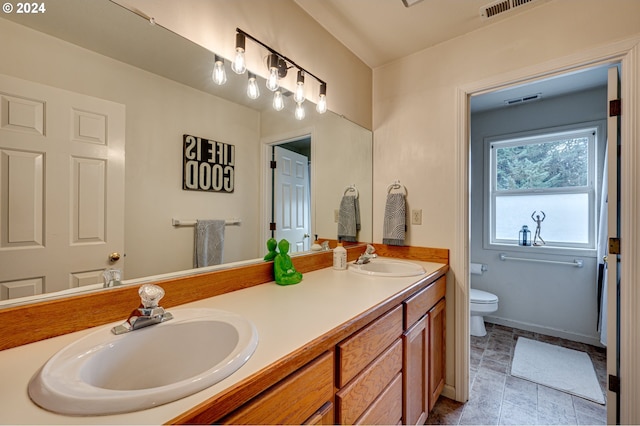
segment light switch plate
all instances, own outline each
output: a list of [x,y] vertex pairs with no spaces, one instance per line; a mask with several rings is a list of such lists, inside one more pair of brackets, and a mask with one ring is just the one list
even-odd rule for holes
[[337,223],[339,218],[339,211],[340,210],[336,209],[334,211],[334,222]]
[[412,210],[411,211],[411,223],[414,225],[421,225],[422,223],[422,209],[414,209]]

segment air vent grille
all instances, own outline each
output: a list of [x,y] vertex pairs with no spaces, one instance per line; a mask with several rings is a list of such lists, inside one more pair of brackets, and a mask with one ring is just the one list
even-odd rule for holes
[[542,97],[542,93],[538,93],[534,94],[528,95],[522,97],[509,99],[504,101],[505,105],[515,105],[519,104],[533,101],[538,100]]
[[537,0],[501,0],[487,5],[480,8],[480,14],[484,19],[488,19],[497,15],[508,11],[526,4],[533,2]]

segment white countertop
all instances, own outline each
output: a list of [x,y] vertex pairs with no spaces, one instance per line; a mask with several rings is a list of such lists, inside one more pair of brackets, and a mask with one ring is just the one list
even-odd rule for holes
[[[114,324],[89,329],[6,350],[0,352],[0,424],[160,424],[165,423],[307,344],[316,338],[332,330],[402,291],[424,276],[399,278],[377,277],[326,268],[305,274],[301,283],[289,286],[280,286],[272,282],[236,291],[172,308],[168,311],[190,307],[222,309],[240,314],[253,322],[258,330],[259,344],[253,356],[236,372],[222,381],[198,393],[158,407],[136,412],[116,415],[84,417],[63,416],[41,409],[30,400],[27,393],[27,385],[32,376],[50,357],[70,343],[102,327],[110,327]],[[414,261],[423,266],[429,275],[444,264]],[[137,304],[138,300],[132,300],[132,307]]]

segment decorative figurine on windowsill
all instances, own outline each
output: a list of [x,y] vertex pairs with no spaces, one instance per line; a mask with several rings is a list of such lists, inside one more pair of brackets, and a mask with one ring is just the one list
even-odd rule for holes
[[268,239],[266,244],[268,249],[268,253],[264,256],[264,261],[269,261],[274,260],[274,259],[278,253],[277,252],[277,241],[275,238],[272,238]]
[[291,258],[288,254],[289,248],[289,243],[286,239],[282,239],[278,244],[279,253],[274,257],[274,274],[276,283],[280,285],[290,285],[299,283],[302,279],[302,274],[296,271],[293,265]]
[[[545,212],[541,211],[542,215],[542,219],[539,215],[535,215],[536,212],[537,211],[534,211],[531,216],[532,219],[537,225],[534,236],[533,243],[534,246],[541,246],[547,243],[541,238],[540,234],[541,228],[541,224],[544,220],[546,217]],[[537,240],[539,239],[540,241]]]

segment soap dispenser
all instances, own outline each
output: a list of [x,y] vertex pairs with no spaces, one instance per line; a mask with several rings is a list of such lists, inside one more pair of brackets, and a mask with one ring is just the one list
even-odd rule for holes
[[323,249],[318,240],[318,236],[319,235],[315,234],[315,238],[314,242],[311,247],[311,251],[320,251]]
[[336,247],[333,251],[333,269],[340,270],[347,270],[347,253],[340,239],[339,239]]

